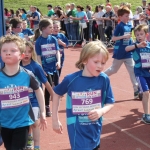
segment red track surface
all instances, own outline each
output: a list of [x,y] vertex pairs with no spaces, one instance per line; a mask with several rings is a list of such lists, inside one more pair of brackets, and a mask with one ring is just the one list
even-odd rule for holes
[[[111,83],[116,101],[115,106],[109,113],[104,116],[103,127],[101,138],[101,150],[150,150],[150,126],[142,123],[138,120],[142,116],[143,110],[141,101],[133,100],[133,89],[126,69],[124,65],[120,69],[117,74],[110,76]],[[63,97],[61,103],[59,114],[60,120],[62,122],[64,130],[62,135],[59,135],[52,131],[51,118],[47,118],[48,123],[48,127],[46,131],[41,131],[41,150],[70,150],[70,148],[67,131],[66,126],[65,102],[65,97]],[[61,80],[67,74],[77,71],[74,64],[79,59],[80,49],[74,49],[70,48],[65,50],[65,63],[62,71]],[[110,52],[110,58],[106,65],[106,68],[110,66],[112,62],[112,57],[111,59],[112,54]],[[3,145],[0,150],[4,150]]]

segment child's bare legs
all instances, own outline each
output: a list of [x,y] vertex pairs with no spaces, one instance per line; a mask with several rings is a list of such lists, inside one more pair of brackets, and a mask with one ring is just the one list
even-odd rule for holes
[[39,120],[35,121],[35,122],[32,128],[33,134],[34,147],[37,146],[39,146],[40,142],[40,133],[39,124]]
[[145,91],[144,93],[143,91],[143,95],[142,102],[145,115],[146,114],[150,114],[149,105],[150,101],[149,96],[149,91]]

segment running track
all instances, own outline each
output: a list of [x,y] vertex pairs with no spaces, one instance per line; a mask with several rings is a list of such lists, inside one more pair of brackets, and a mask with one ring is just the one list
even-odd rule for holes
[[[101,150],[150,150],[150,126],[144,124],[139,121],[139,118],[142,117],[143,110],[141,101],[137,100],[133,100],[133,91],[129,76],[126,69],[124,65],[123,65],[117,74],[110,76],[111,83],[116,101],[115,106],[109,113],[104,116],[103,127],[101,138]],[[51,118],[47,118],[48,123],[48,127],[46,131],[41,131],[41,150],[70,150],[70,147],[67,132],[66,126],[65,107],[65,97],[63,97],[60,106],[59,115],[61,123],[62,122],[64,130],[62,135],[59,135],[52,131]],[[65,50],[65,55],[66,57],[64,66],[62,72],[61,81],[66,74],[71,73],[77,71],[74,64],[78,59],[80,52],[81,48],[70,48]],[[112,62],[112,53],[110,53],[110,58],[106,65],[106,68],[110,66]],[[4,150],[3,145],[0,150]]]

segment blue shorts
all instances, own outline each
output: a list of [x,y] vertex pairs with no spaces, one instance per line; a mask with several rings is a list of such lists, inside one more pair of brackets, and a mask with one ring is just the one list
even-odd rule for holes
[[148,77],[136,76],[136,79],[138,83],[140,92],[142,93],[150,90],[150,77]]

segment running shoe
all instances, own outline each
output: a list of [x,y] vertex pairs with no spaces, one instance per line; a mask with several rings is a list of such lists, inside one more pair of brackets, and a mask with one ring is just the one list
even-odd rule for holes
[[50,108],[47,104],[46,109],[46,117],[51,117],[52,115],[52,111],[51,113]]
[[28,140],[27,144],[26,149],[32,149],[33,147],[33,137],[32,136],[28,136]]
[[150,114],[143,114],[143,116],[141,120],[143,122],[146,124],[150,124]]

